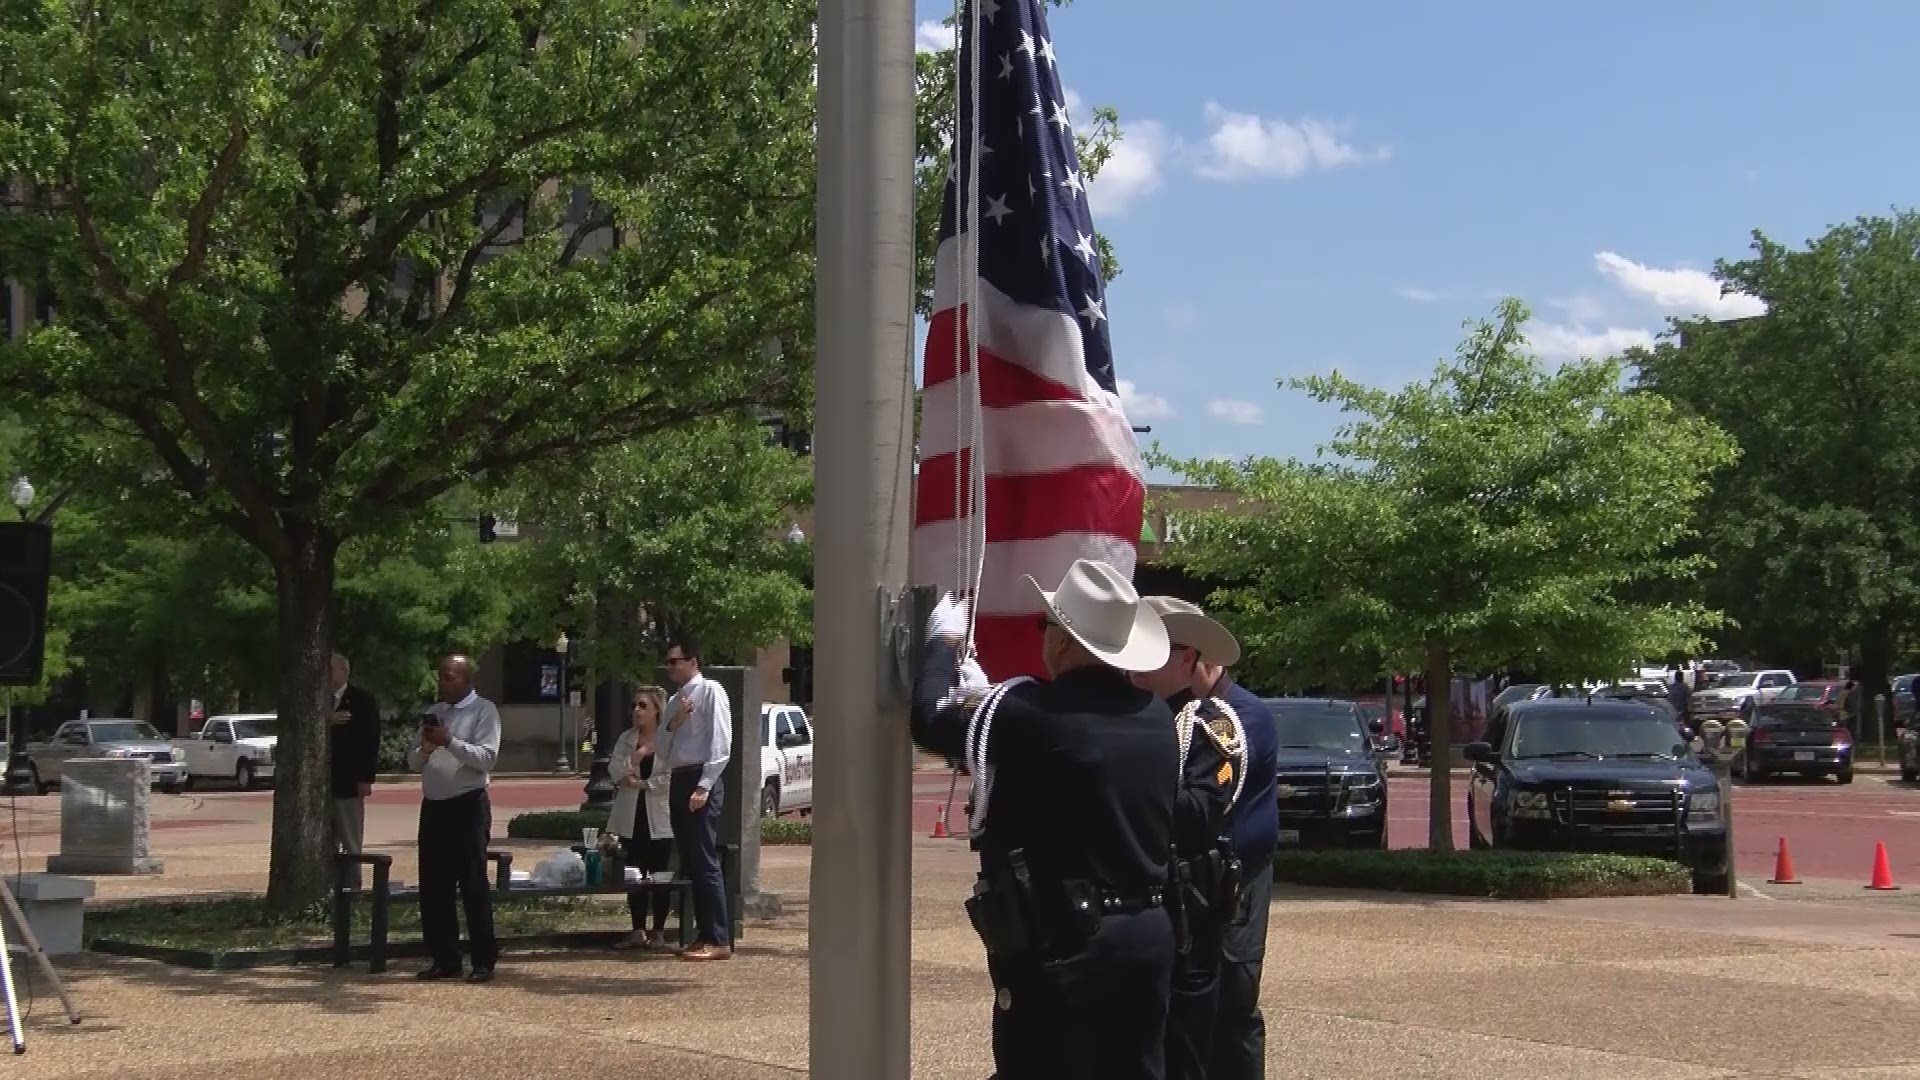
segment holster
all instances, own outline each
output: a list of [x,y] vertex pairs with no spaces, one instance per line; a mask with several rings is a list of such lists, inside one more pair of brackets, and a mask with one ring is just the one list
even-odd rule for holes
[[1214,910],[1219,913],[1223,922],[1231,921],[1238,909],[1244,885],[1244,866],[1232,849],[1224,843],[1217,851],[1220,858],[1221,872],[1217,889]]
[[1189,955],[1192,945],[1192,935],[1188,909],[1192,892],[1190,868],[1187,863],[1176,858],[1169,863],[1170,880],[1167,892],[1166,903],[1174,935],[1177,953],[1181,958]]
[[1037,915],[1037,904],[1022,853],[1017,851],[1010,854],[1008,866],[993,873],[980,875],[964,906],[970,922],[989,954],[1004,958],[1019,957],[1044,946],[1045,942]]

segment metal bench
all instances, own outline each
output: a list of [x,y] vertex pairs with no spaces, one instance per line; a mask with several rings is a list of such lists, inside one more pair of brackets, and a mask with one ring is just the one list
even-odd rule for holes
[[[418,888],[396,891],[390,888],[392,855],[335,853],[336,878],[333,893],[333,967],[344,968],[351,964],[354,901],[361,894],[354,887],[355,871],[360,866],[372,867],[371,908],[367,971],[378,974],[386,970],[390,905],[398,903],[419,903]],[[513,887],[511,881],[512,852],[489,850],[486,857],[493,866],[494,898],[537,898],[598,895],[622,895],[664,889],[671,893],[682,947],[691,945],[695,928],[691,914],[692,882],[684,878],[660,879],[639,883],[612,882],[594,886],[540,887],[531,886]],[[738,854],[731,845],[721,845],[722,875],[728,875]]]

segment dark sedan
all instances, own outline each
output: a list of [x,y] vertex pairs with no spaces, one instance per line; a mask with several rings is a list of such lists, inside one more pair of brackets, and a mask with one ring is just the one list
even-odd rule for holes
[[1754,783],[1781,773],[1797,773],[1807,777],[1831,775],[1844,785],[1853,782],[1853,740],[1839,713],[1830,707],[1810,702],[1777,702],[1759,706],[1753,717],[1744,755],[1734,763],[1740,775]]
[[1689,751],[1669,711],[1645,702],[1598,698],[1523,701],[1498,710],[1489,723],[1485,741],[1469,744],[1463,752],[1474,767],[1466,800],[1471,847],[1645,854],[1670,857],[1691,868],[1697,891],[1724,892],[1730,867],[1725,820],[1721,815],[1721,789],[1713,772]]
[[1312,698],[1266,698],[1274,717],[1278,738],[1277,797],[1281,847],[1386,847],[1387,787],[1384,766],[1376,754],[1373,738],[1355,702]]

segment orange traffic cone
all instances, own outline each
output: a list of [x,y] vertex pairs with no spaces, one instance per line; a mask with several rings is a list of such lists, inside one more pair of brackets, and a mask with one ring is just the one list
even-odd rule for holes
[[931,834],[932,838],[937,839],[942,839],[949,838],[950,834],[947,827],[944,814],[937,818]]
[[1796,875],[1786,839],[1783,835],[1779,838],[1774,876],[1767,883],[1777,885],[1802,884]]
[[1884,842],[1877,842],[1871,883],[1867,888],[1877,891],[1895,891],[1900,888],[1893,882],[1888,854]]

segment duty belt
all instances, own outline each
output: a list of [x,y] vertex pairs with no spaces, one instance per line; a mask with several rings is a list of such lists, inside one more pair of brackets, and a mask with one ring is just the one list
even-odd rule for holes
[[[1098,890],[1098,902],[1101,915],[1115,915],[1134,914],[1162,906],[1164,899],[1164,891],[1158,887],[1150,889],[1143,894],[1124,894],[1102,889]],[[1092,903],[1087,897],[1074,899],[1075,906],[1082,912],[1090,910]]]

